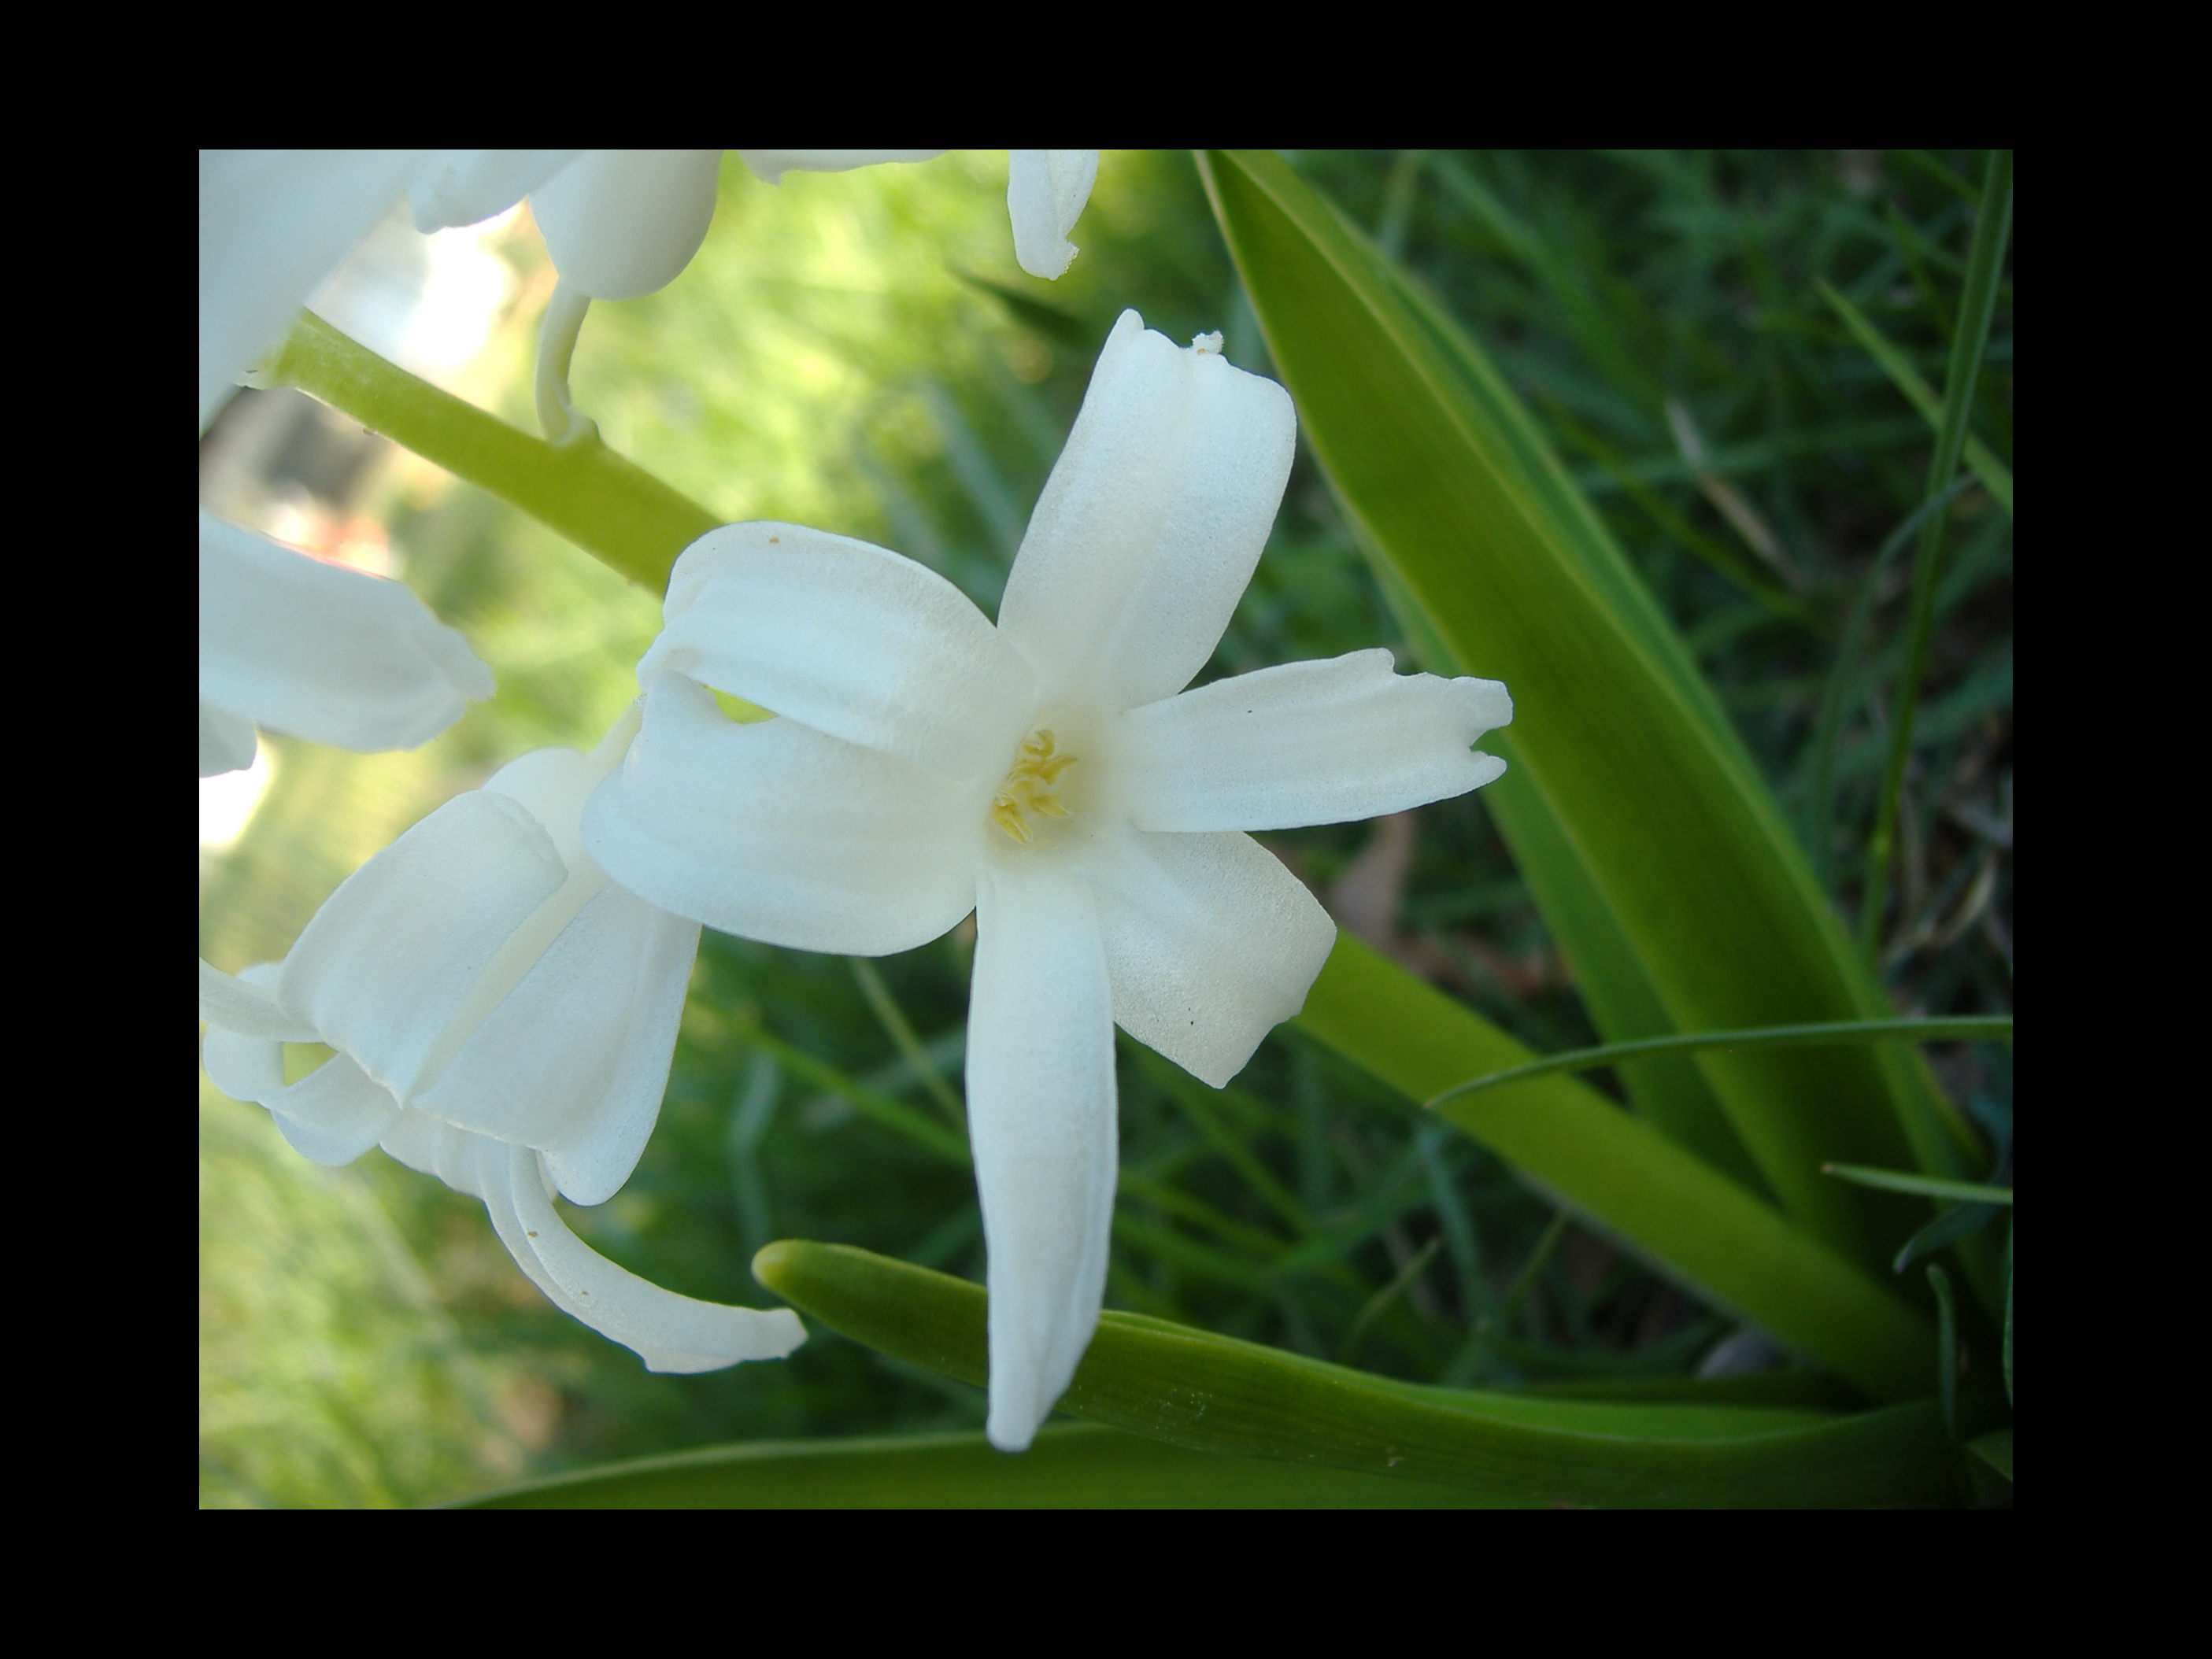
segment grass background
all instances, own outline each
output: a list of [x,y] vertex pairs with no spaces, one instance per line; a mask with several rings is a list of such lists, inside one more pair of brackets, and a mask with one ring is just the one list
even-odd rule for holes
[[[1982,157],[1973,153],[1527,154],[1297,153],[1299,171],[1406,264],[1491,349],[1554,437],[1717,689],[1850,914],[1902,653],[1909,561],[1875,569],[1874,553],[1923,498],[1931,432],[1818,292],[1825,277],[1940,386]],[[1185,155],[1109,152],[1066,279],[1036,283],[1012,266],[1000,155],[963,152],[931,163],[759,185],[731,157],[707,246],[660,295],[593,311],[576,357],[575,396],[619,450],[727,519],[781,518],[883,543],[934,566],[991,610],[1112,319],[1127,305],[1174,338],[1221,328],[1231,362],[1265,374],[1267,356]],[[506,1258],[479,1206],[382,1157],[325,1171],[289,1152],[262,1114],[201,1085],[201,1498],[211,1506],[404,1505],[538,1474],[725,1440],[967,1429],[982,1422],[981,1394],[819,1334],[788,1362],[670,1379],[550,1310]],[[1121,1066],[1123,1171],[1108,1303],[1424,1381],[1497,1382],[1698,1366],[1730,1328],[1527,1189],[1510,1169],[1294,1033],[1279,1031],[1229,1090],[1215,1092],[1125,1040]],[[605,1255],[687,1294],[759,1304],[749,1255],[779,1236],[850,1243],[980,1279],[981,1239],[969,1172],[900,1125],[957,1113],[971,931],[869,965],[705,935],[659,1130],[624,1192],[569,1221]],[[276,782],[237,846],[202,858],[202,953],[228,970],[280,955],[329,890],[410,822],[531,746],[592,744],[635,692],[629,669],[658,627],[657,601],[499,505],[404,457],[358,469],[340,506],[382,526],[412,584],[495,668],[500,694],[422,751],[360,757],[275,738]],[[1906,801],[1883,962],[1902,1012],[2011,1012],[2011,520],[1976,488],[1960,498]],[[1352,927],[1540,1049],[1595,1041],[1572,982],[1475,795],[1390,820],[1264,838]],[[1399,641],[1321,475],[1302,454],[1267,551],[1207,677]],[[527,426],[529,341],[550,278],[526,217],[501,243],[514,297],[463,389]],[[2010,460],[2012,320],[2008,275],[1972,430]],[[1938,1054],[1945,1078],[1987,1122],[2009,1122],[2010,1071],[1994,1049]],[[1838,650],[1845,617],[1871,584],[1873,627],[1856,652]],[[1815,734],[1824,695],[1846,711],[1826,765]]]

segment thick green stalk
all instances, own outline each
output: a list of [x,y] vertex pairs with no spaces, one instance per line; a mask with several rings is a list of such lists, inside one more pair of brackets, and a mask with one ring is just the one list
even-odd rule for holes
[[659,594],[678,555],[722,520],[604,446],[594,432],[558,447],[533,437],[386,361],[312,313],[304,312],[270,371],[270,382],[295,386],[542,522],[638,585]]
[[[2013,199],[2013,155],[2009,149],[1992,151],[1976,222],[1960,313],[1947,373],[1942,419],[1930,464],[1927,495],[1932,500],[1948,488],[1958,466],[1994,311],[2002,257],[2008,235]],[[1907,656],[1900,683],[1875,832],[1869,844],[1857,940],[1863,954],[1876,967],[1895,827],[1934,621],[1942,544],[1950,514],[1944,507],[1923,522],[1917,557]]]

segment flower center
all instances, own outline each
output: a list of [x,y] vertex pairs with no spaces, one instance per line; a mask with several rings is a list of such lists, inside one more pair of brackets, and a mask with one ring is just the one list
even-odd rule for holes
[[1022,740],[1013,763],[994,796],[989,816],[992,823],[1017,842],[1026,846],[1032,842],[1035,817],[1066,818],[1072,815],[1060,799],[1059,781],[1078,757],[1057,751],[1054,732],[1041,727]]

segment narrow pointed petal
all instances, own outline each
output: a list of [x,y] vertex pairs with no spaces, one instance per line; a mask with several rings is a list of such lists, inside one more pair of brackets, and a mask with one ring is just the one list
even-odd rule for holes
[[648,1139],[661,1105],[699,933],[698,924],[671,915],[610,884],[585,905],[498,1006],[488,1013],[415,1105],[462,1127],[545,1152],[560,1191],[578,1204],[602,1203],[624,1184]]
[[199,1015],[210,1025],[268,1041],[304,1042],[319,1040],[313,1026],[284,1009],[276,993],[281,970],[278,963],[257,964],[238,977],[223,974],[202,959],[199,964]]
[[252,723],[203,702],[199,702],[200,775],[203,779],[251,767],[257,751],[257,739]]
[[428,152],[414,150],[201,150],[199,164],[199,421],[203,433],[234,388],[239,376],[278,345],[315,289],[398,198]]
[[285,964],[281,996],[288,1010],[312,1023],[325,1041],[358,1059],[368,1072],[403,1099],[410,1098],[442,1036],[477,989],[485,969],[518,928],[563,884],[568,872],[546,832],[520,804],[499,793],[477,790],[450,800],[404,834],[339,887],[304,930]]
[[714,215],[720,150],[585,150],[532,196],[532,210],[562,281],[600,301],[623,301],[654,292],[678,276],[702,243]]
[[503,212],[542,186],[581,152],[574,149],[462,149],[442,151],[433,157],[409,184],[408,194],[416,228],[427,235],[448,228],[475,224]]
[[960,786],[893,757],[828,737],[787,718],[740,726],[723,716],[708,691],[682,676],[659,676],[647,693],[642,725],[621,767],[594,793],[584,813],[584,843],[591,857],[613,880],[657,907],[735,934],[799,949],[878,956],[915,947],[947,931],[972,909],[992,782]]
[[1164,835],[1131,831],[1118,856],[1091,863],[1116,1023],[1131,1035],[1214,1087],[1223,1087],[1241,1070],[1269,1029],[1297,1014],[1335,941],[1335,925],[1304,886],[1267,851],[1242,834]]
[[203,512],[200,515],[199,623],[199,695],[203,702],[260,727],[362,752],[417,747],[458,720],[469,702],[490,696],[493,677],[457,631],[446,626],[404,585],[313,559]]
[[569,1230],[548,1197],[537,1153],[478,1139],[478,1166],[488,1210],[498,1234],[525,1272],[556,1305],[594,1330],[637,1352],[653,1371],[686,1374],[718,1370],[742,1361],[784,1358],[805,1340],[804,1327],[791,1310],[759,1310],[707,1303],[665,1291],[597,1255]]
[[750,170],[768,185],[779,185],[785,173],[794,170],[835,173],[880,163],[912,162],[929,160],[946,153],[942,149],[739,149],[737,153]]
[[1511,719],[1511,700],[1498,681],[1395,675],[1390,652],[1378,647],[1330,659],[1294,663],[1242,674],[1125,714],[1122,726],[1127,769],[1122,797],[1132,822],[1143,830],[1170,831],[1258,830],[1360,820],[1462,794],[1502,775],[1504,761],[1470,750],[1477,737]]
[[1066,1388],[1091,1337],[1102,1304],[1117,1166],[1117,1117],[1110,998],[1097,908],[1080,877],[1011,860],[992,870],[981,890],[966,1059],[967,1105],[988,1259],[989,1439],[1003,1450],[1023,1450]]
[[1043,698],[1088,697],[1117,710],[1157,701],[1182,690],[1210,658],[1251,574],[1276,514],[1295,450],[1295,418],[1290,396],[1277,384],[1231,368],[1215,349],[1179,349],[1125,311],[1103,350],[1070,439],[1040,498],[1009,579],[999,625],[1036,670]]
[[1024,271],[1039,278],[1055,279],[1063,274],[1079,251],[1067,237],[1084,209],[1095,182],[1099,157],[1098,150],[1014,150],[1010,151],[1008,204],[1018,261]]
[[936,573],[896,553],[849,538],[776,522],[725,526],[696,541],[677,562],[665,601],[665,627],[637,669],[642,686],[663,672],[678,672],[842,740],[896,755],[956,780],[1002,775],[1034,702],[1034,680],[1026,663],[961,592]]

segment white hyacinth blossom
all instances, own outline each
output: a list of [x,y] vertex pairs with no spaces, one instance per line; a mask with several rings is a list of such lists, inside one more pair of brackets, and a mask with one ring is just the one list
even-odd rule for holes
[[[1293,459],[1295,414],[1280,386],[1231,367],[1212,335],[1182,350],[1125,312],[1114,330],[1014,563],[996,627],[944,578],[891,551],[802,527],[753,522],[710,532],[678,561],[665,600],[665,629],[638,670],[646,698],[640,736],[585,809],[585,845],[614,878],[661,908],[735,933],[795,948],[873,956],[917,947],[975,913],[978,927],[965,1060],[968,1111],[988,1255],[991,1439],[1023,1449],[1067,1384],[1094,1331],[1103,1297],[1117,1157],[1114,1024],[1217,1087],[1227,1084],[1273,1025],[1297,1012],[1334,942],[1334,925],[1299,881],[1244,832],[1364,818],[1471,791],[1504,769],[1470,744],[1512,714],[1499,683],[1396,674],[1384,649],[1263,670],[1184,691],[1212,653],[1262,550]],[[745,697],[779,717],[743,726],[720,713],[715,690]]]
[[[234,978],[201,963],[205,1068],[219,1089],[266,1107],[295,1149],[323,1164],[347,1164],[373,1146],[484,1201],[498,1234],[527,1275],[564,1311],[638,1352],[655,1371],[693,1372],[787,1354],[805,1338],[796,1315],[706,1304],[660,1289],[598,1255],[568,1229],[550,1201],[554,1191],[586,1206],[605,1201],[628,1180],[658,1118],[698,938],[698,924],[658,909],[611,883],[580,845],[580,811],[635,727],[633,713],[593,757],[559,749],[534,751],[429,814],[342,884],[312,920],[282,964],[261,964]],[[305,1078],[285,1081],[284,1042],[321,1042],[337,1052]]]

